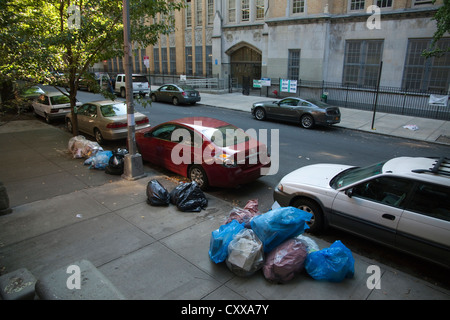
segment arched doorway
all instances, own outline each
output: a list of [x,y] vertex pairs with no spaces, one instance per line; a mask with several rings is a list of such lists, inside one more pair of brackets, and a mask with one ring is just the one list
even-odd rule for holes
[[236,45],[231,48],[226,52],[230,57],[230,74],[235,83],[237,83],[239,87],[251,87],[253,79],[261,79],[261,66],[262,56],[260,51],[252,46],[246,43],[241,43]]

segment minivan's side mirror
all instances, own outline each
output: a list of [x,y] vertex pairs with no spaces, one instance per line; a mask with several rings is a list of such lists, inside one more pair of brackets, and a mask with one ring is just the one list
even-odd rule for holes
[[350,189],[347,189],[343,192],[350,198],[351,198],[353,194],[353,188],[348,188]]

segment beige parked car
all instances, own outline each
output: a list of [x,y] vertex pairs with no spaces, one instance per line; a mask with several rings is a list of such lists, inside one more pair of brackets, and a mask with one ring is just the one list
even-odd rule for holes
[[[127,138],[128,131],[127,114],[127,106],[124,102],[108,100],[103,100],[101,101],[97,101],[85,103],[77,108],[77,115],[79,131],[94,136],[99,145],[103,143],[107,140],[117,140]],[[135,112],[134,115],[136,126],[136,130],[145,128],[150,126],[148,118],[143,114],[139,112]],[[69,113],[66,117],[66,123],[68,131],[72,133],[72,115]]]

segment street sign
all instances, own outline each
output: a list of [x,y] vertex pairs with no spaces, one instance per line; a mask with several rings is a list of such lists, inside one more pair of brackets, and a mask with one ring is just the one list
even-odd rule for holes
[[149,69],[149,56],[144,56],[143,58],[143,62],[147,69],[148,67]]

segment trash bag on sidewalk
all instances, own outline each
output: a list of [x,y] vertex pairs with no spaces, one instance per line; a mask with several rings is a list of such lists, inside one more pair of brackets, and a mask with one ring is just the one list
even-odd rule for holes
[[171,191],[170,196],[170,202],[178,207],[179,210],[186,212],[199,212],[203,209],[207,207],[208,201],[205,195],[195,181],[181,184]]
[[228,256],[226,260],[226,264],[230,271],[239,276],[244,277],[250,276],[262,267],[264,262],[264,255],[262,246],[262,242],[258,239],[253,230],[245,228],[235,235],[233,239],[228,246]]
[[312,214],[294,207],[280,207],[263,214],[254,217],[251,221],[251,227],[263,244],[265,254],[269,252],[286,240],[301,234],[305,229],[309,228],[306,223],[311,219]]
[[146,191],[147,197],[147,201],[150,205],[155,206],[162,206],[169,205],[170,203],[170,195],[166,188],[165,187],[161,185],[159,181],[152,179],[154,180],[152,180],[148,182]]
[[211,260],[216,263],[220,263],[226,260],[228,253],[228,244],[232,241],[234,236],[244,229],[244,225],[239,223],[235,220],[233,220],[229,223],[221,226],[216,230],[212,231],[210,241],[209,255]]
[[128,150],[119,148],[112,152],[112,156],[109,160],[108,164],[105,169],[105,173],[111,174],[114,175],[119,175],[123,174],[124,170],[124,158],[127,153],[128,155]]
[[301,272],[304,268],[304,264],[308,254],[307,249],[304,243],[296,238],[292,238],[287,240],[278,246],[267,255],[264,263],[263,270],[264,277],[271,282],[280,283],[285,283],[293,279],[295,275]]
[[306,246],[307,252],[308,254],[315,251],[319,251],[320,250],[319,247],[315,241],[311,238],[302,234],[296,237],[296,239],[300,241]]
[[92,168],[96,169],[103,170],[105,169],[109,162],[109,159],[113,156],[112,151],[97,151],[95,155],[85,160],[84,165],[89,165],[90,170]]
[[68,146],[69,151],[71,152],[74,158],[88,158],[93,156],[99,151],[103,151],[103,148],[96,142],[88,140],[82,135],[78,135],[73,137],[69,139]]
[[231,222],[231,220],[236,220],[240,223],[244,223],[246,228],[250,228],[250,222],[253,217],[257,215],[261,214],[258,209],[258,201],[259,200],[255,199],[253,200],[249,200],[244,208],[236,207],[231,210],[227,219],[224,224]]
[[354,259],[351,252],[341,241],[337,240],[330,247],[308,254],[305,264],[305,268],[308,274],[313,278],[317,280],[323,280],[333,282],[340,282],[347,278],[352,278],[354,275]]

